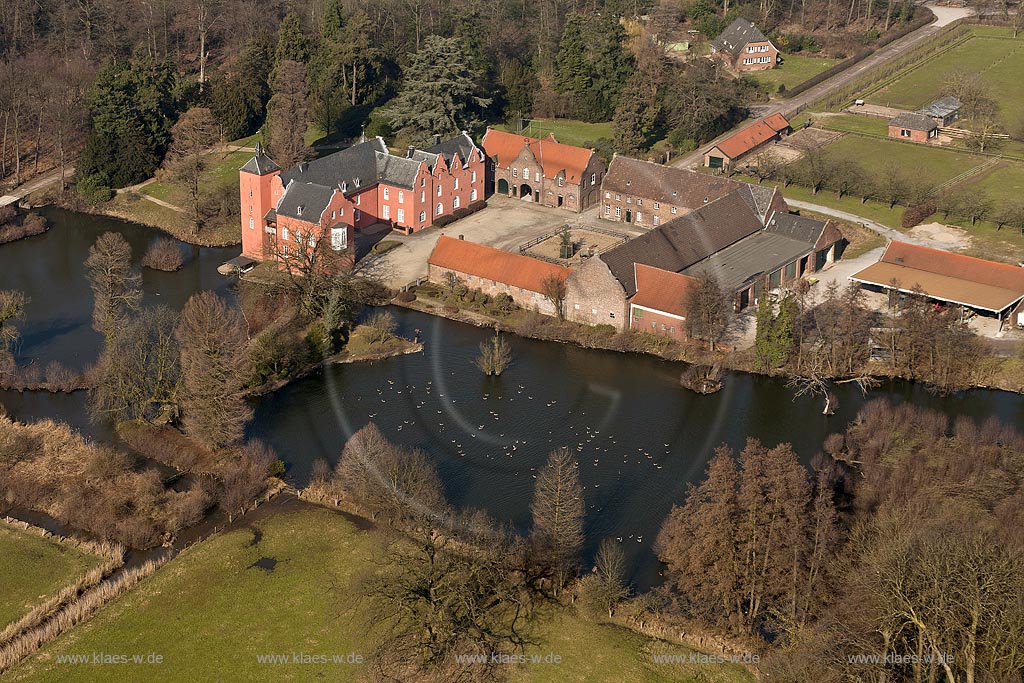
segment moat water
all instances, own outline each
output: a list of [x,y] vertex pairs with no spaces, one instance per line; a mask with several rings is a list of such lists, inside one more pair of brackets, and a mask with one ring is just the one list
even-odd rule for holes
[[[700,481],[712,451],[722,443],[739,449],[749,436],[771,445],[789,441],[804,462],[810,463],[827,434],[844,429],[866,400],[881,397],[984,420],[993,415],[1009,424],[1024,425],[1024,396],[980,389],[941,398],[912,383],[892,382],[871,392],[865,400],[852,385],[838,388],[839,408],[835,415],[824,417],[820,399],[795,396],[782,380],[743,374],[727,375],[723,391],[706,397],[690,393],[678,384],[683,365],[650,358],[517,338],[510,339],[515,363],[499,378],[486,378],[472,365],[480,343],[489,337],[490,331],[403,309],[393,309],[403,335],[411,336],[419,329],[425,352],[372,363],[335,365],[260,399],[248,435],[269,442],[288,465],[288,477],[300,486],[307,481],[316,458],[336,462],[349,435],[372,420],[393,440],[425,450],[437,464],[453,504],[484,508],[497,518],[527,530],[535,474],[554,447],[568,446],[578,455],[585,492],[587,552],[591,553],[603,537],[620,538],[631,562],[633,582],[641,589],[658,582],[659,565],[652,548],[658,528],[673,504],[682,502],[688,485]],[[20,288],[32,298],[18,355],[20,363],[60,361],[78,369],[96,361],[102,339],[90,327],[92,297],[81,267],[89,246],[102,231],[115,230],[129,238],[139,259],[156,231],[112,220],[51,210],[52,229],[47,234],[0,247],[0,289]],[[211,288],[230,295],[230,281],[216,273],[216,267],[238,250],[189,248],[190,260],[178,274],[144,272],[145,303],[180,307],[193,292]],[[0,392],[0,402],[14,418],[25,421],[45,417],[63,420],[97,439],[116,439],[107,427],[90,423],[85,412],[85,392],[68,395]]]

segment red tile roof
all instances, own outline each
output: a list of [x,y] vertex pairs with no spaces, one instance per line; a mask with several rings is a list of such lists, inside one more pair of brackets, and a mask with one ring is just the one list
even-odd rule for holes
[[571,272],[568,268],[529,257],[442,235],[439,239],[429,259],[428,264],[510,285],[526,290],[543,293],[543,281],[552,275],[565,279]]
[[856,281],[890,287],[893,280],[898,280],[900,290],[909,291],[919,286],[927,295],[933,298],[996,312],[1003,310],[1024,296],[1024,268],[902,242],[892,241],[878,262],[851,276]]
[[731,159],[735,159],[773,138],[781,131],[788,127],[788,121],[780,114],[773,115],[746,127],[714,146]]
[[629,303],[646,308],[679,316],[685,318],[686,314],[684,303],[687,290],[697,281],[692,277],[645,265],[640,263],[635,263],[635,272],[637,291]]
[[578,183],[595,153],[589,149],[558,143],[552,134],[543,139],[536,139],[488,128],[481,142],[484,152],[501,168],[507,168],[520,154],[524,146],[529,146],[531,151],[542,167],[545,177],[556,178],[564,169],[567,182]]

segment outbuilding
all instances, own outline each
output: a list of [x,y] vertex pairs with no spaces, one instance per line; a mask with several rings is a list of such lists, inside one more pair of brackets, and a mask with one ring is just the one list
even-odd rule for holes
[[927,143],[938,136],[938,126],[932,118],[921,113],[905,112],[892,119],[888,125],[888,137],[893,138],[907,140],[920,143]]

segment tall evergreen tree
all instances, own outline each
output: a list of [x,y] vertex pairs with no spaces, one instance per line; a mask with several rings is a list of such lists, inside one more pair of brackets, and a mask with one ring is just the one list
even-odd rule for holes
[[279,66],[283,62],[288,60],[307,63],[313,53],[314,41],[304,32],[297,14],[291,11],[282,21],[279,28],[277,46],[275,52],[275,66]]
[[305,142],[306,124],[308,120],[308,91],[305,65],[295,61],[286,60],[277,67],[274,84],[274,94],[268,105],[269,114],[266,127],[268,148],[271,155],[282,168],[288,168],[310,157],[311,151]]
[[573,13],[567,17],[556,59],[556,67],[554,85],[558,92],[570,95],[577,104],[583,102],[591,89],[592,83],[587,55],[587,41],[584,30],[585,17],[581,14]]
[[432,35],[425,39],[423,48],[412,56],[412,63],[406,68],[401,91],[386,110],[392,125],[406,141],[416,145],[429,144],[432,135],[453,136],[464,130],[476,131],[481,125],[480,112],[491,100],[474,95],[476,85],[461,46],[457,39]]
[[213,81],[210,106],[221,128],[221,134],[227,140],[239,139],[256,132],[266,117],[266,106],[270,96],[268,81],[273,62],[273,48],[265,35],[249,41],[243,49],[237,62],[229,74]]

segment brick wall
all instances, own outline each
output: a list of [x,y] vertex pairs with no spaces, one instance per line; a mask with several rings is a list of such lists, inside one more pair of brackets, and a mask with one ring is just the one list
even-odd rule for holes
[[530,310],[536,309],[546,315],[555,316],[554,306],[542,294],[503,283],[485,279],[463,272],[434,265],[428,263],[428,278],[431,282],[443,286],[447,286],[447,273],[454,273],[464,285],[471,289],[482,291],[492,296],[503,293],[509,295],[518,306]]
[[691,209],[678,204],[655,200],[649,197],[641,197],[626,193],[604,190],[600,196],[601,208],[601,216],[606,219],[614,221],[632,223],[640,226],[652,228],[661,225],[678,216],[688,213]]
[[688,338],[685,319],[669,314],[651,309],[630,305],[630,327],[636,331],[670,338],[680,341],[684,341]]
[[609,324],[621,331],[628,326],[627,310],[625,293],[621,285],[601,259],[594,256],[571,273],[567,280],[566,317],[570,320],[592,325]]

